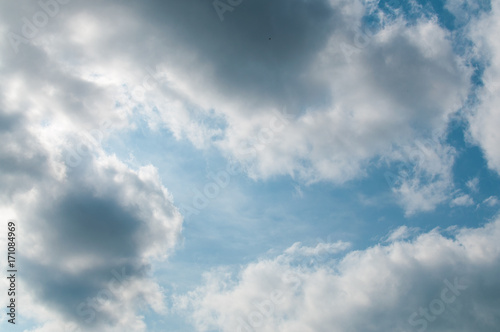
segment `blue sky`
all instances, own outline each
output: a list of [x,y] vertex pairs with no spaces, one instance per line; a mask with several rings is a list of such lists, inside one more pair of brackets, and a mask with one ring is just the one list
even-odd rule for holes
[[498,41],[500,2],[467,0],[429,1],[238,1],[90,1],[27,1],[1,3],[0,110],[0,209],[4,224],[0,245],[7,247],[7,221],[12,220],[18,224],[18,283],[16,324],[1,320],[0,331],[288,331],[497,331],[500,323],[500,239],[500,159],[499,140],[500,45]]

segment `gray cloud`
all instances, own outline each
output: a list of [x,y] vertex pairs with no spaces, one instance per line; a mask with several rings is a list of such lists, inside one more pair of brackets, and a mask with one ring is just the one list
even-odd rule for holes
[[[211,2],[187,1],[180,3],[162,2],[134,5],[154,26],[153,34],[159,37],[163,52],[147,56],[149,62],[157,61],[174,56],[177,48],[184,48],[201,63],[210,66],[219,91],[228,96],[235,95],[257,104],[286,105],[295,110],[328,99],[329,93],[323,87],[301,76],[305,72],[318,51],[325,45],[331,32],[346,23],[337,9],[333,9],[327,1],[308,2],[300,1],[283,1],[271,2],[260,0],[244,3],[232,12],[224,22],[220,22]],[[178,65],[183,65],[182,59],[176,59]]]
[[[176,246],[182,225],[182,218],[173,205],[168,194],[161,184],[154,168],[148,167],[133,171],[114,158],[104,155],[100,157],[88,156],[80,166],[67,172],[62,182],[54,179],[47,184],[35,182],[30,195],[13,200],[14,208],[23,230],[23,268],[31,272],[23,277],[24,288],[33,293],[33,306],[50,307],[62,327],[63,322],[73,322],[85,330],[113,330],[122,328],[130,320],[141,320],[137,315],[138,303],[156,301],[162,296],[155,281],[147,276],[153,259],[164,259]],[[112,280],[117,274],[126,279],[127,287],[122,287],[123,281],[119,280],[119,291],[115,291],[118,285],[110,286]],[[164,310],[160,301],[152,310],[159,311]],[[29,203],[30,209],[22,209]],[[34,319],[42,319],[34,314]]]
[[[454,53],[446,31],[431,20],[423,18],[409,25],[401,17],[395,20],[380,19],[378,25],[367,30],[362,17],[374,8],[360,2],[328,1],[310,2],[297,0],[272,2],[260,1],[242,2],[221,22],[211,3],[197,1],[140,3],[119,1],[102,3],[92,2],[67,4],[33,43],[49,57],[54,66],[67,69],[62,73],[52,73],[50,78],[55,90],[54,107],[75,110],[66,112],[70,122],[86,124],[92,119],[112,118],[123,122],[137,113],[146,118],[152,127],[165,126],[178,138],[188,138],[199,148],[216,145],[230,158],[236,159],[247,167],[250,177],[263,178],[278,174],[289,174],[306,182],[327,180],[340,183],[365,175],[367,163],[381,157],[389,161],[403,154],[401,150],[413,149],[413,140],[429,137],[429,133],[438,130],[444,135],[448,117],[460,108],[467,95],[469,71]],[[259,136],[259,130],[268,127],[273,112],[285,110],[290,114],[290,124],[260,150],[247,152],[242,146],[252,145],[249,138]],[[451,184],[447,183],[437,199],[429,198],[415,211],[432,209],[441,202]],[[449,172],[448,155],[442,155],[443,172]],[[144,98],[133,98],[138,87],[146,90]],[[435,150],[446,151],[438,140]],[[415,191],[426,191],[419,185],[413,185]],[[88,110],[83,110],[84,101],[91,104]],[[157,73],[149,74],[147,68],[156,68]],[[150,89],[150,75],[156,76]],[[345,52],[346,47],[354,50],[351,55]],[[442,174],[441,178],[450,178],[449,174]]]
[[[17,220],[23,249],[20,253],[24,272],[21,277],[23,289],[19,300],[24,303],[23,317],[32,319],[40,324],[36,331],[68,331],[67,325],[71,323],[85,330],[115,331],[120,330],[143,331],[145,326],[139,313],[139,303],[145,303],[158,313],[165,310],[161,289],[157,283],[147,275],[153,261],[166,259],[177,245],[182,227],[182,218],[173,204],[171,196],[163,186],[155,168],[149,165],[133,171],[115,157],[106,155],[99,144],[88,150],[82,151],[84,133],[90,133],[105,121],[111,122],[114,127],[126,126],[127,113],[116,106],[116,90],[90,80],[64,63],[63,58],[52,53],[53,49],[47,46],[47,37],[57,32],[76,6],[71,3],[60,7],[60,12],[27,43],[20,44],[17,55],[7,40],[2,40],[0,119],[0,136],[3,143],[0,148],[0,182],[1,186],[0,207]],[[41,10],[35,1],[23,1],[12,7],[10,3],[2,3],[2,34],[9,32],[22,33],[22,17],[29,17]],[[67,157],[77,152],[83,160],[76,166],[67,163]],[[110,132],[98,132],[102,139],[109,136]],[[117,275],[127,280],[112,282]]]
[[[61,322],[75,322],[85,327],[85,318],[75,308],[108,287],[114,271],[128,270],[131,287],[110,299],[111,307],[100,306],[101,313],[92,323],[102,330],[145,330],[132,299],[143,297],[161,307],[162,298],[155,282],[146,290],[139,287],[152,260],[166,258],[175,247],[183,222],[153,166],[132,170],[97,146],[75,168],[67,164],[67,156],[81,147],[81,135],[107,120],[119,128],[130,127],[136,115],[147,118],[152,126],[167,126],[177,138],[188,137],[198,148],[216,144],[228,157],[238,159],[256,179],[285,173],[307,182],[327,180],[341,183],[367,174],[367,164],[374,160],[413,162],[418,174],[396,189],[407,212],[428,211],[446,199],[452,188],[453,151],[439,138],[426,157],[411,161],[417,147],[412,143],[436,130],[443,136],[449,116],[458,111],[468,93],[470,71],[453,52],[447,31],[431,20],[421,19],[411,26],[403,18],[393,21],[382,18],[379,27],[363,46],[355,43],[368,7],[357,1],[244,1],[221,22],[210,1],[197,0],[140,2],[118,1],[69,1],[25,43],[20,43],[17,54],[6,37],[0,41],[1,52],[0,73],[0,138],[1,204],[26,226],[25,242],[25,268],[37,272],[26,276],[26,286],[35,296],[27,299],[34,319],[47,323],[38,330],[50,331]],[[33,15],[43,10],[37,1],[1,2],[0,33],[23,35],[23,16],[32,21]],[[288,110],[288,124],[259,150],[248,156],[242,148],[264,128],[268,128],[276,111]],[[482,134],[481,124],[494,124],[492,110],[472,116],[472,134],[487,153],[491,168],[497,169],[495,142]],[[154,88],[147,89],[144,100],[134,99],[133,90],[147,82],[147,68],[158,68],[160,78]],[[319,320],[306,316],[302,326],[327,326],[335,320],[321,311]],[[431,300],[442,285],[434,280],[431,289],[422,286],[422,301]],[[485,297],[478,305],[494,323],[497,316],[485,309],[496,300]],[[377,315],[391,315],[370,309],[361,313],[376,320]],[[477,289],[477,294],[498,292],[496,286]],[[412,278],[423,278],[429,270],[412,270]],[[340,45],[356,48],[354,54],[346,57]],[[405,280],[408,272],[397,273],[402,266],[395,264],[393,273]],[[323,285],[317,272],[308,272],[312,279]],[[270,261],[277,270],[290,268]],[[489,125],[484,133],[494,133],[495,125]],[[207,319],[201,310],[201,325]],[[46,306],[52,315],[44,317]],[[312,285],[308,294],[316,295]]]
[[0,109],[0,138],[3,143],[0,147],[0,179],[2,190],[0,194],[1,201],[8,202],[14,194],[28,190],[32,187],[34,183],[48,174],[50,174],[50,167],[45,149],[37,141],[24,127],[25,121],[24,116],[18,113],[7,113]]

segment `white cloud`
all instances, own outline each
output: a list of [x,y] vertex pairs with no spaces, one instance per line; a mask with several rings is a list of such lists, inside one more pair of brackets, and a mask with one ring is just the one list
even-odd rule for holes
[[315,256],[323,254],[334,254],[345,250],[349,248],[351,244],[344,242],[341,241],[333,243],[320,243],[314,248],[310,247],[306,247],[302,246],[300,242],[294,243],[290,248],[286,249],[284,253],[289,255],[306,256]]
[[[264,178],[276,174],[290,174],[307,181],[329,180],[341,183],[366,174],[366,164],[374,158],[388,155],[391,145],[407,148],[418,137],[413,129],[416,125],[429,133],[435,129],[442,129],[446,123],[448,115],[458,110],[467,93],[467,71],[454,56],[445,33],[434,21],[422,21],[415,26],[409,27],[403,22],[392,22],[370,39],[370,44],[352,56],[348,66],[336,56],[340,42],[352,43],[348,31],[334,31],[330,42],[311,64],[308,73],[310,79],[328,88],[333,101],[324,107],[310,106],[298,115],[262,147],[252,150],[252,143],[248,143],[248,137],[258,137],[260,130],[268,127],[272,116],[239,114],[237,118],[230,117],[225,141],[220,142],[221,147],[249,166],[251,175]],[[430,55],[425,53],[430,42],[433,51]]]
[[470,206],[474,204],[474,200],[468,195],[466,193],[455,198],[450,202],[450,206],[452,207],[459,206]]
[[455,24],[460,25],[465,24],[469,22],[473,15],[472,13],[478,11],[482,5],[487,4],[481,1],[473,0],[447,0],[444,7],[449,11],[455,16]]
[[421,235],[409,242],[397,240],[386,246],[379,245],[363,250],[350,252],[339,261],[329,261],[312,267],[292,265],[285,255],[252,263],[246,266],[235,276],[222,268],[205,274],[205,284],[187,294],[176,297],[177,309],[186,311],[198,331],[220,330],[225,331],[326,331],[408,331],[428,329],[434,331],[493,331],[500,322],[499,304],[496,298],[484,294],[497,294],[500,288],[497,276],[500,268],[500,218],[477,229],[458,229],[452,238],[445,237],[435,230]]
[[[95,102],[95,115],[115,113],[103,111],[104,105],[120,104],[120,119],[123,127],[134,113],[146,118],[152,128],[167,127],[177,139],[187,138],[198,148],[219,147],[227,157],[242,162],[252,178],[267,178],[277,175],[289,175],[307,183],[325,180],[340,183],[367,175],[367,166],[375,160],[406,162],[421,171],[395,191],[408,214],[431,210],[445,199],[452,186],[449,177],[451,159],[440,141],[434,150],[444,152],[415,166],[406,151],[414,149],[414,141],[427,139],[433,131],[443,134],[450,116],[460,108],[468,92],[470,72],[453,52],[448,33],[433,19],[421,19],[412,25],[400,18],[390,22],[382,16],[382,27],[378,33],[365,35],[358,33],[366,7],[363,2],[332,1],[319,4],[293,3],[286,12],[259,2],[252,5],[267,11],[277,11],[272,20],[262,24],[272,26],[276,37],[270,42],[260,40],[245,23],[234,25],[228,21],[225,28],[215,24],[216,14],[203,11],[193,4],[170,6],[164,14],[172,19],[150,17],[149,7],[128,8],[118,1],[97,7],[74,5],[56,20],[57,27],[42,31],[33,43],[53,61],[70,72],[75,80],[83,80],[96,96],[108,96],[106,102]],[[190,38],[181,39],[173,33],[177,10],[197,16],[196,24],[186,27],[186,36],[206,34],[206,41],[193,43]],[[347,45],[356,51],[346,58],[340,45]],[[309,13],[299,20],[291,19],[296,11]],[[54,83],[53,94],[64,95],[62,87]],[[137,46],[132,51],[120,40],[127,40]],[[289,116],[276,120],[276,112],[288,112]],[[313,6],[320,6],[326,14],[318,16]],[[293,40],[285,37],[294,31],[300,31]],[[250,11],[239,10],[237,15],[251,15]],[[147,68],[158,68],[157,73],[149,74]],[[23,53],[32,50],[24,45]]]
[[474,178],[467,181],[466,186],[473,192],[477,192],[479,189],[479,178],[477,177]]
[[417,140],[414,143],[392,151],[389,161],[394,161],[399,162],[396,172],[386,172],[385,175],[386,180],[399,202],[405,209],[405,215],[410,216],[418,212],[426,212],[434,210],[437,205],[449,199],[453,186],[452,171],[456,153],[454,149],[443,142],[442,133],[434,132],[431,139]]
[[404,240],[408,238],[418,231],[418,229],[416,228],[410,228],[405,225],[399,227],[390,233],[385,241],[386,242],[392,242]]
[[477,19],[472,21],[469,31],[470,37],[474,41],[476,48],[476,52],[484,61],[486,65],[482,79],[483,79],[484,87],[478,91],[479,103],[476,109],[472,110],[469,116],[470,130],[470,134],[473,141],[477,142],[484,152],[489,168],[500,174],[500,151],[498,147],[500,136],[498,129],[500,125],[500,112],[498,106],[500,102],[500,42],[497,37],[500,32],[500,23],[499,19],[500,11],[500,3],[497,1],[491,1],[491,12],[484,13]]
[[483,204],[485,204],[491,207],[493,207],[499,204],[500,204],[500,200],[495,196],[491,196],[489,197],[483,201]]

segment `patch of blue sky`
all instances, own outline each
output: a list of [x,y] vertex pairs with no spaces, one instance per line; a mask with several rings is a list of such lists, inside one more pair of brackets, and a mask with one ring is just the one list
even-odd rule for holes
[[[439,205],[435,211],[416,214],[408,218],[404,217],[404,211],[399,207],[383,174],[388,171],[397,172],[396,164],[386,168],[371,168],[368,177],[339,186],[326,182],[306,186],[296,182],[288,176],[281,176],[265,181],[253,181],[242,172],[230,176],[230,181],[225,187],[219,186],[218,193],[212,198],[202,194],[210,184],[217,184],[210,175],[226,171],[228,162],[215,149],[209,152],[198,150],[185,140],[177,140],[165,129],[154,132],[147,130],[137,131],[120,138],[112,149],[124,159],[131,154],[144,165],[150,163],[158,167],[163,183],[173,195],[177,206],[193,208],[196,212],[186,217],[184,246],[172,259],[172,263],[191,264],[200,272],[210,266],[241,263],[241,258],[253,259],[272,249],[283,250],[298,241],[311,245],[318,241],[349,241],[359,248],[368,246],[399,225],[406,224],[428,230],[438,225],[444,227],[456,224],[471,226],[488,217],[488,209],[450,207],[445,203]],[[467,194],[466,181],[478,176],[480,191],[471,196],[478,202],[497,194],[494,189],[499,177],[487,169],[482,154],[476,147],[466,143],[463,137],[463,126],[452,130],[449,140],[459,152],[455,165],[456,186]],[[196,197],[206,199],[206,206],[201,208],[193,203]],[[456,216],[455,210],[462,211]]]

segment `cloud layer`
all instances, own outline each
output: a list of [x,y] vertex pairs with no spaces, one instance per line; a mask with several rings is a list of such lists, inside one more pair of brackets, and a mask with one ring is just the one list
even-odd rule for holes
[[[327,182],[339,185],[371,175],[372,170],[399,166],[397,174],[385,173],[389,186],[407,216],[432,210],[446,201],[451,206],[473,206],[480,180],[468,181],[470,195],[455,189],[453,169],[459,153],[447,140],[451,119],[465,113],[469,141],[481,147],[489,168],[500,175],[499,122],[500,29],[498,1],[493,1],[491,10],[473,18],[463,8],[478,8],[476,2],[452,1],[446,3],[473,49],[458,56],[455,36],[432,15],[417,15],[412,19],[399,12],[391,16],[369,1],[245,0],[221,15],[210,1],[189,0],[168,2],[23,0],[0,4],[0,71],[0,213],[19,222],[24,270],[31,272],[22,276],[24,313],[38,325],[31,331],[145,331],[147,327],[141,312],[151,307],[158,315],[167,312],[164,289],[149,273],[154,263],[169,258],[179,242],[183,220],[153,164],[133,169],[104,147],[111,136],[131,133],[144,120],[152,130],[167,129],[177,140],[188,140],[203,154],[215,147],[226,158],[241,164],[250,178],[263,180],[283,175],[304,184]],[[498,288],[500,219],[480,228],[436,230],[413,237],[417,228],[402,226],[386,237],[385,244],[340,255],[351,247],[346,242],[322,243],[312,248],[296,243],[278,256],[245,265],[236,276],[226,267],[206,273],[206,283],[189,293],[175,297],[175,309],[185,314],[199,331],[366,331],[494,331],[499,322]],[[472,60],[484,63],[483,86],[473,86]],[[480,203],[495,208],[499,199],[491,194]]]
[[[97,119],[104,113],[116,120],[138,116],[147,120],[151,128],[166,127],[179,139],[187,138],[198,148],[218,147],[227,157],[243,163],[252,178],[267,178],[278,175],[289,175],[305,183],[328,180],[339,184],[368,175],[370,163],[381,159],[390,162],[403,162],[419,170],[394,191],[409,214],[419,211],[428,211],[447,199],[452,186],[450,174],[453,161],[452,152],[443,140],[450,117],[460,109],[468,95],[471,71],[453,51],[449,32],[440,26],[434,18],[422,17],[411,23],[403,17],[389,18],[370,3],[338,1],[310,2],[296,0],[275,2],[259,1],[244,3],[227,12],[222,23],[211,3],[185,1],[181,4],[165,3],[134,4],[123,1],[61,5],[60,13],[28,43],[18,45],[22,57],[34,56],[56,64],[72,75],[59,75],[58,83],[52,83],[52,93],[63,108],[71,101],[62,87],[72,83],[77,91],[71,109],[85,101]],[[433,140],[433,156],[416,164],[411,151],[419,151],[416,140]],[[103,105],[119,105],[120,113],[101,112]],[[19,34],[23,22],[11,22],[11,29]],[[365,20],[367,13],[371,19],[370,24]],[[260,24],[254,25],[258,15]],[[82,115],[73,115],[84,121]]]
[[[66,323],[86,330],[119,331],[126,327],[132,331],[143,331],[145,326],[137,312],[141,309],[136,303],[144,303],[160,313],[165,310],[161,288],[149,275],[152,263],[157,260],[164,260],[176,246],[182,229],[182,217],[172,203],[172,197],[162,185],[156,169],[151,166],[145,166],[135,171],[130,169],[115,157],[106,155],[98,146],[93,153],[81,155],[81,163],[76,167],[69,166],[64,157],[78,150],[78,144],[67,143],[62,145],[52,145],[45,135],[34,135],[30,130],[50,131],[52,127],[29,129],[37,125],[19,120],[5,135],[17,136],[16,145],[4,145],[4,171],[1,178],[6,188],[1,199],[1,209],[5,217],[13,218],[18,224],[18,237],[22,239],[21,259],[23,270],[31,272],[22,275],[23,290],[20,300],[25,306],[27,317],[46,324],[35,331],[67,331]],[[9,154],[19,148],[23,159],[18,159],[18,154]],[[19,162],[23,167],[16,167]]]
[[[0,185],[0,208],[3,217],[16,220],[22,248],[18,257],[25,272],[21,274],[22,291],[18,299],[23,305],[23,320],[30,318],[38,327],[31,331],[144,331],[146,327],[140,312],[150,307],[160,314],[166,311],[163,290],[150,274],[152,264],[169,256],[178,243],[184,220],[173,204],[173,199],[162,183],[156,168],[150,165],[134,170],[103,150],[102,143],[113,133],[128,126],[130,110],[117,104],[118,88],[106,80],[91,79],[84,73],[64,64],[62,59],[75,59],[51,53],[51,36],[71,14],[71,4],[59,4],[58,10],[46,25],[39,24],[36,35],[20,44],[16,54],[9,39],[2,39],[0,118],[0,137],[3,143],[0,149]],[[44,12],[38,3],[23,1],[24,7],[2,2],[2,33],[13,32],[22,37],[26,18],[32,22]]]
[[[342,257],[332,256],[319,249],[323,244],[298,250],[287,249],[281,256],[263,259],[245,266],[235,275],[228,269],[213,270],[205,275],[205,284],[188,294],[177,298],[178,310],[188,309],[187,313],[198,331],[210,331],[216,329],[223,331],[382,331],[495,331],[500,321],[499,284],[497,278],[500,268],[500,248],[498,241],[500,234],[500,218],[477,229],[451,229],[444,231],[435,230],[421,234],[411,240],[396,240],[386,245],[379,245],[363,250],[352,251]],[[304,259],[305,252],[315,252],[314,260]]]

